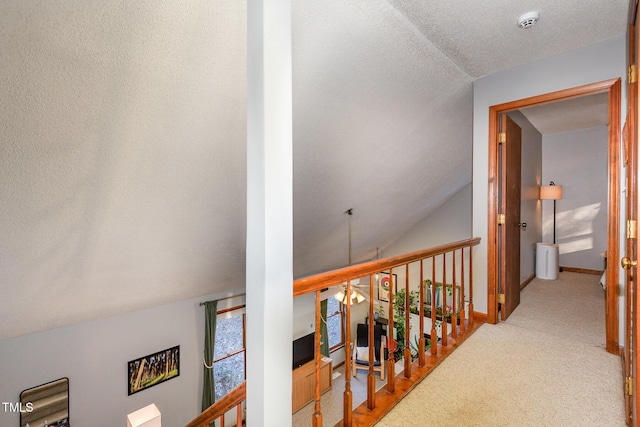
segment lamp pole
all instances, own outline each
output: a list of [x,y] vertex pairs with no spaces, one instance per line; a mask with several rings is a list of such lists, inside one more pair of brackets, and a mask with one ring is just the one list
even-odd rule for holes
[[556,244],[556,199],[554,199],[553,202],[554,215],[553,216],[553,244]]

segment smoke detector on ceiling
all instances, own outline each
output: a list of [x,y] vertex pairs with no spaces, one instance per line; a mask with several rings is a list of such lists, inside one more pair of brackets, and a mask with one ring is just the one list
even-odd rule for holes
[[533,11],[535,12],[529,12],[522,15],[518,18],[518,22],[517,23],[519,27],[523,29],[527,29],[531,27],[537,23],[540,17],[540,13]]

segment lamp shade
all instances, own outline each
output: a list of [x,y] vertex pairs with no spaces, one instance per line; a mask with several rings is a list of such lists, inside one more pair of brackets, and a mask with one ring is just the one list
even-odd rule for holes
[[540,186],[540,199],[545,200],[558,200],[562,199],[562,185],[548,185],[546,186]]
[[127,415],[127,427],[161,427],[161,414],[155,404],[151,404],[132,413]]

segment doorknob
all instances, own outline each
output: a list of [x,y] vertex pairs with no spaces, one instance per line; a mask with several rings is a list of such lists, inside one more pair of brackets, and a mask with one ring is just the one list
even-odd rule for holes
[[632,268],[637,266],[638,262],[637,261],[633,261],[627,257],[623,257],[621,261],[621,265],[623,269],[628,270]]
[[527,223],[525,222],[521,223],[519,223],[518,226],[523,229],[526,229],[527,225]]

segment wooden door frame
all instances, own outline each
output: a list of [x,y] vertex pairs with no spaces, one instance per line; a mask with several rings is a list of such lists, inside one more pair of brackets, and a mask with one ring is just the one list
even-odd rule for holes
[[[640,405],[637,382],[638,374],[638,348],[639,330],[637,310],[639,306],[637,283],[638,267],[625,272],[626,304],[626,330],[623,356],[624,377],[630,377],[632,386],[631,395],[625,390],[625,406],[628,425],[638,426],[638,409]],[[627,220],[637,220],[640,210],[638,194],[638,86],[637,78],[628,80],[627,91],[627,101],[628,113],[623,131],[625,144],[623,153],[627,162],[628,191],[627,196]],[[631,0],[629,6],[629,10],[627,38],[627,65],[638,69],[638,45],[637,31],[638,19],[638,0]],[[626,256],[636,260],[640,252],[640,241],[637,237],[627,236],[626,243]]]
[[620,122],[621,78],[603,81],[491,106],[489,110],[489,142],[488,199],[488,302],[487,322],[498,323],[498,288],[497,283],[499,274],[497,237],[498,233],[498,186],[499,182],[498,169],[498,138],[499,114],[511,111],[542,104],[601,93],[608,93],[608,189],[607,232],[608,236],[607,255],[608,266],[606,276],[607,285],[606,292],[606,348],[609,353],[619,354],[620,350],[618,342],[618,293],[619,273],[618,269],[620,237],[620,222],[619,218],[620,200]]

